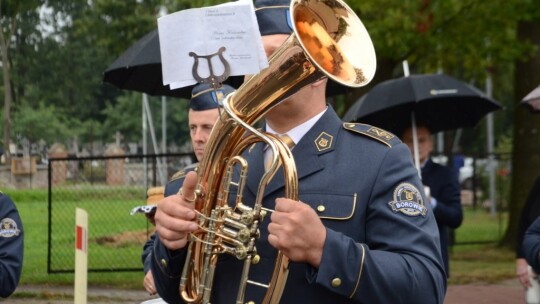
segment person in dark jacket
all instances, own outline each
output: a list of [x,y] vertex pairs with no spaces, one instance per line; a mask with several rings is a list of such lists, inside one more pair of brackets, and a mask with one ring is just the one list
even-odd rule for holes
[[[417,135],[419,159],[421,167],[421,173],[422,183],[429,188],[428,198],[433,210],[437,223],[440,236],[441,248],[446,271],[448,278],[450,274],[448,249],[450,229],[456,229],[461,225],[463,218],[459,182],[456,174],[449,168],[433,162],[430,156],[433,149],[433,145],[432,134],[426,126],[420,125],[417,128]],[[410,127],[403,132],[402,139],[409,147],[412,154],[413,152],[413,137],[412,128]]]
[[24,244],[24,238],[23,225],[17,209],[10,197],[0,192],[0,297],[5,298],[11,295],[17,287],[19,282],[23,264]]
[[522,245],[525,258],[529,265],[530,265],[536,274],[540,273],[540,217],[537,218],[526,231]]
[[[530,281],[530,276],[528,268],[529,264],[527,262],[523,248],[525,233],[531,225],[540,215],[540,177],[538,177],[530,191],[524,206],[521,212],[516,239],[516,274],[520,282],[525,289],[530,288],[532,285]],[[537,272],[532,275],[536,276]]]
[[[188,119],[192,148],[198,162],[201,160],[211,131],[219,115],[218,106],[218,101],[235,90],[230,86],[223,84],[221,88],[215,90],[207,84],[199,84],[193,88],[189,106]],[[152,295],[156,293],[152,271],[150,269],[151,253],[153,249],[153,244],[156,236],[153,233],[143,247],[142,259],[145,276],[143,282],[145,289]],[[197,164],[193,164],[175,173],[165,188],[164,193],[165,196],[172,195],[171,189],[175,188],[178,193],[177,185],[182,183],[186,173],[194,170]],[[153,222],[153,212],[150,221]]]

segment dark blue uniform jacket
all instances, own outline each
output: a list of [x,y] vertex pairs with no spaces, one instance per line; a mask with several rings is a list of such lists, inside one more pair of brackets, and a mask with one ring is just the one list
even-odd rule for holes
[[434,162],[429,158],[421,171],[423,184],[430,187],[431,196],[437,200],[437,204],[433,211],[435,216],[440,235],[441,248],[444,264],[448,275],[449,273],[449,263],[448,250],[449,228],[456,229],[461,225],[463,218],[459,183],[454,172],[448,168]]
[[7,196],[0,192],[0,297],[7,297],[13,293],[18,285],[22,269],[24,244],[23,243],[24,236],[22,223],[17,209],[12,200]]
[[[393,135],[380,129],[365,125],[343,123],[330,107],[321,118],[292,150],[298,174],[300,200],[315,209],[327,229],[327,233],[320,267],[316,269],[304,263],[291,263],[287,283],[280,303],[430,303],[443,303],[446,286],[446,278],[440,252],[439,234],[432,211],[425,201],[422,185],[416,170],[413,166],[408,148]],[[156,239],[151,267],[159,294],[170,303],[180,303],[178,288],[180,272],[183,267],[185,250],[170,252]],[[234,303],[238,289],[237,284],[243,262],[230,255],[223,255],[218,258],[211,303]],[[268,283],[274,267],[276,250],[267,243],[269,215],[260,227],[261,235],[256,245],[262,261],[250,267],[250,280]],[[257,144],[243,153],[250,166],[243,202],[251,205],[255,200],[260,177],[263,172],[263,144]],[[273,209],[276,198],[285,196],[283,176],[280,169],[266,188],[263,203],[266,208]],[[244,302],[253,301],[259,304],[266,290],[249,284]]]

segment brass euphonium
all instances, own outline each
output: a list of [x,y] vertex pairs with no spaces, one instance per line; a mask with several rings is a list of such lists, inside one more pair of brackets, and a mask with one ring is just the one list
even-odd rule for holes
[[[190,242],[180,284],[181,297],[188,303],[209,303],[211,294],[214,273],[219,253],[231,254],[244,261],[244,265],[236,303],[243,303],[247,283],[267,288],[263,303],[278,303],[286,283],[289,261],[282,253],[278,253],[271,282],[253,282],[248,278],[250,265],[257,256],[255,245],[258,235],[258,227],[266,212],[262,205],[263,194],[266,186],[281,164],[285,178],[285,197],[298,201],[298,180],[292,154],[286,145],[276,137],[256,130],[253,126],[270,109],[305,86],[326,77],[342,85],[353,87],[360,87],[370,82],[374,75],[376,67],[375,51],[368,33],[360,20],[342,0],[292,0],[289,13],[294,32],[289,38],[269,59],[269,67],[249,79],[234,93],[227,96],[223,102],[223,111],[211,134],[205,150],[205,154],[199,166],[195,209],[198,214],[199,229],[190,235]],[[247,173],[247,162],[239,155],[255,142],[265,142],[273,152],[272,164],[262,178],[253,207],[245,205],[241,200]],[[241,173],[238,180],[233,180],[233,168],[240,168]],[[229,198],[230,186],[237,187],[237,197]],[[236,201],[235,206],[228,206],[229,199]]]

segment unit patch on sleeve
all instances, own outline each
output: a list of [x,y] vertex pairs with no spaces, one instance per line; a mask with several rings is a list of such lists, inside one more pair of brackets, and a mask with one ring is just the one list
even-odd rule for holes
[[5,218],[0,221],[0,237],[4,237],[7,238],[15,236],[18,236],[20,232],[20,229],[18,229],[17,224],[13,219],[9,218]]
[[400,212],[406,215],[411,216],[417,216],[422,215],[424,218],[427,214],[427,209],[424,204],[422,195],[418,189],[413,185],[409,183],[403,183],[398,185],[394,191],[393,198],[394,200],[388,203],[394,213]]

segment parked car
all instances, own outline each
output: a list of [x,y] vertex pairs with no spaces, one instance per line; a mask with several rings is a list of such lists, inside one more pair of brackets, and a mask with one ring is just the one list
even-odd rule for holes
[[[475,169],[474,171],[475,162],[473,157],[464,157],[463,166],[459,168],[458,179],[462,189],[472,189],[474,185],[474,181]],[[487,165],[487,159],[476,159],[477,173],[476,171],[477,179],[477,186],[480,182],[479,179],[481,175],[477,168],[482,167],[484,170]],[[433,156],[432,159],[433,161],[442,165],[446,166],[448,162],[448,157],[444,155],[439,155],[437,156]]]

